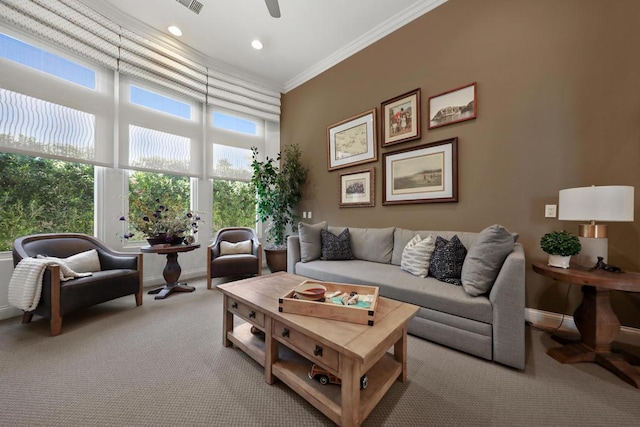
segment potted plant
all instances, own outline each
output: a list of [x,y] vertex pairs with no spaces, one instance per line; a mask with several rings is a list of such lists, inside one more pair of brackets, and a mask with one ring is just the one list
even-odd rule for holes
[[266,224],[267,243],[264,247],[267,264],[271,271],[285,271],[287,267],[286,262],[286,238],[287,226],[290,225],[292,230],[296,232],[298,218],[293,209],[302,197],[302,188],[306,182],[308,170],[301,162],[301,151],[297,144],[286,146],[276,159],[267,157],[265,161],[260,161],[257,147],[252,147],[252,168],[253,172],[251,182],[257,196],[257,215],[259,220]]
[[181,244],[185,242],[189,244],[193,243],[201,220],[200,216],[191,211],[183,211],[169,205],[160,201],[160,199],[155,199],[155,204],[152,206],[145,206],[140,203],[136,206],[139,214],[131,216],[127,219],[124,215],[119,218],[122,221],[128,221],[132,227],[129,230],[122,238],[128,239],[135,238],[137,233],[141,233],[150,245],[165,244]]
[[553,231],[542,236],[540,243],[542,250],[549,254],[548,265],[563,268],[569,268],[570,256],[579,254],[582,248],[579,238],[577,236],[566,231]]

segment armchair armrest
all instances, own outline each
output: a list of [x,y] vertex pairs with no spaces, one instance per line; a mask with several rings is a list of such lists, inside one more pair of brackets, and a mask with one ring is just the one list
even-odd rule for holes
[[137,270],[141,268],[139,260],[140,256],[137,254],[129,254],[106,250],[101,247],[98,251],[102,271],[103,270],[126,269]]

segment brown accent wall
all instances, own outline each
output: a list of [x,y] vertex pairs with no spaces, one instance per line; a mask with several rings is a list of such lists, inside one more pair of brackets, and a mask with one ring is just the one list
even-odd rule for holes
[[[544,204],[557,203],[559,189],[591,185],[631,185],[640,188],[640,4],[637,0],[451,0],[283,96],[281,132],[283,144],[300,143],[304,160],[310,167],[310,182],[298,210],[314,212],[312,222],[327,220],[329,224],[357,227],[399,226],[412,229],[478,231],[496,222],[519,234],[527,256],[527,307],[559,313],[563,311],[567,285],[557,283],[534,274],[529,263],[547,257],[539,247],[539,238],[549,230],[564,229],[577,233],[578,224],[544,218]],[[422,139],[381,149],[378,139],[378,162],[327,172],[326,126],[376,106],[379,114],[381,102],[418,87],[422,90]],[[458,136],[459,140],[459,202],[382,206],[382,153]],[[478,86],[478,119],[427,131],[427,97],[476,81]],[[338,208],[339,173],[375,166],[375,208]],[[633,223],[609,224],[609,262],[628,270],[640,271],[640,218]],[[612,305],[624,325],[640,327],[640,294],[615,293]],[[582,297],[576,286],[571,290],[566,314],[571,314]],[[636,219],[640,213],[640,193],[636,194]]]

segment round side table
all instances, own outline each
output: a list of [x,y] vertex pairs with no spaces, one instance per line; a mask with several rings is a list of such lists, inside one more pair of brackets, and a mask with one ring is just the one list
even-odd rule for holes
[[174,292],[193,292],[196,288],[185,283],[177,283],[181,273],[181,268],[178,262],[178,253],[187,252],[200,248],[200,244],[185,245],[181,244],[180,245],[164,246],[143,246],[140,250],[144,253],[148,253],[165,254],[167,259],[163,272],[163,276],[166,282],[163,287],[147,292],[150,294],[157,294],[154,299],[164,299]]

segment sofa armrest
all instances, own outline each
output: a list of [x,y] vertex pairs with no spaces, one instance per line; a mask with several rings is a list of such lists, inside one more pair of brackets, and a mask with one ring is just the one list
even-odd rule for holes
[[292,235],[287,237],[287,272],[295,275],[295,264],[301,261],[301,255],[299,237],[298,235]]
[[520,369],[524,369],[525,363],[525,255],[521,244],[515,244],[513,250],[505,260],[489,295],[490,301],[493,307],[493,359],[500,363]]
[[102,271],[103,270],[126,269],[138,270],[140,266],[138,264],[138,254],[120,253],[112,251],[107,251],[97,247]]

